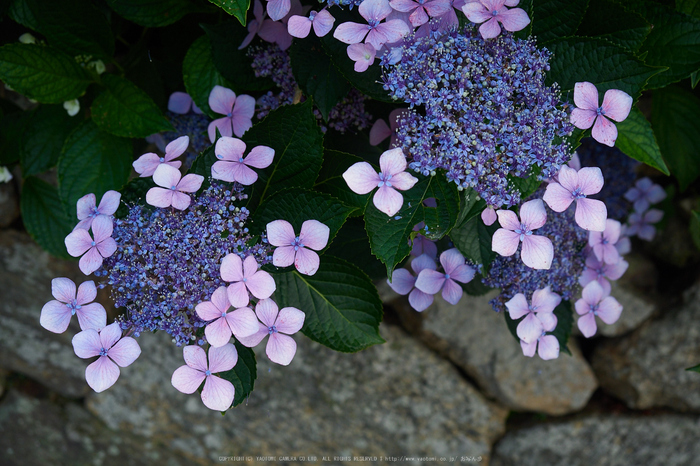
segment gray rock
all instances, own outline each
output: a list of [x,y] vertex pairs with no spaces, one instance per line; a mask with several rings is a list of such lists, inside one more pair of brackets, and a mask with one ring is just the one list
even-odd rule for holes
[[40,326],[39,319],[43,305],[54,298],[51,293],[51,280],[56,277],[68,277],[80,284],[85,278],[78,270],[77,263],[56,259],[45,252],[26,234],[11,230],[2,230],[0,234],[0,281],[3,290],[0,302],[0,347],[0,366],[26,375],[40,382],[56,392],[68,397],[82,397],[90,390],[84,379],[85,363],[74,354],[71,343],[72,336],[80,331],[76,318],[68,329],[64,334],[51,333]]
[[648,322],[633,333],[622,338],[604,342],[597,347],[593,353],[592,364],[603,388],[622,400],[630,407],[640,409],[655,407],[668,407],[684,411],[700,411],[700,374],[684,370],[700,363],[700,327],[697,323],[700,319],[700,283],[685,294],[685,303],[678,308],[666,310],[661,318]]
[[0,453],[2,464],[7,466],[46,465],[60,465],[121,466],[125,464],[140,466],[147,466],[155,464],[172,466],[192,464],[164,447],[142,439],[128,433],[112,431],[88,412],[84,407],[75,402],[59,405],[47,399],[35,399],[11,390],[0,405]]
[[7,182],[0,182],[0,228],[5,228],[14,222],[20,216],[19,201],[14,180]]
[[536,411],[557,415],[578,411],[585,405],[597,386],[596,378],[573,340],[568,345],[574,357],[563,354],[556,360],[544,361],[537,356],[530,358],[523,356],[520,346],[511,335],[501,314],[494,312],[489,302],[498,292],[492,292],[484,296],[478,297],[464,295],[459,303],[454,306],[442,300],[441,296],[436,295],[434,304],[420,314],[411,309],[406,300],[402,298],[391,303],[398,311],[405,325],[428,345],[446,356],[473,378],[485,393],[507,407],[516,410]]
[[538,466],[545,465],[580,466],[600,465],[613,466],[646,465],[683,466],[696,464],[700,455],[700,443],[696,441],[700,428],[700,418],[666,414],[654,416],[608,415],[594,415],[562,422],[547,423],[508,432],[495,446],[492,466]]
[[246,402],[222,416],[205,408],[197,394],[187,395],[178,392],[170,384],[171,373],[184,363],[181,350],[173,346],[165,334],[145,335],[138,339],[142,348],[141,358],[123,371],[117,384],[105,392],[88,396],[88,407],[111,427],[131,430],[197,458],[213,460],[226,456],[315,456],[319,463],[323,456],[445,456],[474,455],[488,459],[491,445],[504,431],[504,420],[507,412],[484,399],[448,362],[441,359],[398,328],[384,325],[380,331],[387,342],[356,354],[345,354],[334,352],[299,335],[297,353],[290,366],[284,367],[269,363],[264,353],[264,344],[257,347],[258,373],[255,390]]

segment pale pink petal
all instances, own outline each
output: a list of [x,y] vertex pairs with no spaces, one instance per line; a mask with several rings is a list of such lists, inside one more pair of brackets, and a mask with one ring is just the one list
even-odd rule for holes
[[171,189],[168,189],[157,187],[149,189],[146,195],[146,202],[150,205],[157,207],[164,208],[168,207],[172,205],[173,193],[176,192]]
[[497,217],[496,211],[491,207],[488,207],[482,211],[481,216],[483,223],[488,226],[492,225],[496,221]]
[[250,308],[244,307],[231,312],[226,315],[225,319],[231,331],[237,338],[243,336],[249,336],[255,334],[259,329],[258,320],[254,312]]
[[530,20],[526,12],[520,8],[514,8],[500,12],[497,16],[498,21],[502,24],[505,29],[512,32],[524,29],[530,22]]
[[81,220],[86,218],[93,213],[96,206],[96,198],[95,194],[90,193],[80,198],[77,202],[77,219]]
[[[218,318],[205,327],[205,335],[212,348],[213,347],[220,347],[225,345],[230,342],[232,332],[225,318],[223,318],[220,313]],[[257,331],[257,325],[254,330]]]
[[120,325],[116,322],[115,322],[103,328],[100,332],[100,337],[101,347],[108,350],[122,337],[122,331]]
[[318,254],[311,250],[304,248],[300,248],[296,253],[294,263],[297,270],[304,275],[314,275],[317,271],[320,264],[320,260]]
[[599,106],[599,98],[597,89],[595,85],[589,82],[579,82],[575,83],[574,94],[574,102],[577,107],[584,110],[590,110],[595,111]]
[[412,246],[411,255],[416,256],[420,256],[426,254],[434,258],[437,256],[437,248],[436,244],[432,241],[419,234],[413,239]]
[[570,206],[573,201],[573,197],[570,190],[569,191],[558,183],[550,183],[546,188],[546,190],[543,199],[551,209],[557,212],[563,212]]
[[526,343],[521,340],[520,344],[524,355],[528,357],[533,357],[536,351],[537,347],[537,341],[530,343]]
[[366,162],[359,162],[354,164],[343,173],[343,177],[351,190],[356,193],[363,195],[368,193],[377,187],[380,180],[378,173],[374,170],[370,164]]
[[473,278],[476,272],[474,268],[466,264],[462,264],[451,272],[449,274],[451,279],[462,283],[466,283],[470,282]]
[[106,326],[106,322],[107,316],[105,308],[100,303],[90,303],[92,304],[82,305],[81,308],[76,310],[76,314],[81,330],[94,329],[99,331]]
[[453,10],[449,0],[435,0],[427,2],[423,5],[428,15],[434,18],[439,17]]
[[93,363],[87,366],[85,373],[87,383],[95,392],[99,393],[111,387],[118,379],[120,372],[118,366],[107,357],[105,356],[101,356]]
[[471,2],[465,4],[461,9],[470,21],[476,24],[482,23],[492,18],[491,14],[484,5],[479,2]]
[[366,24],[360,24],[352,22],[344,22],[338,26],[333,34],[333,37],[342,42],[348,44],[353,44],[362,42],[369,30]]
[[177,157],[186,151],[189,145],[189,136],[185,135],[178,138],[172,141],[166,146],[165,151],[165,159],[169,161]]
[[258,299],[262,299],[269,298],[274,292],[276,288],[275,282],[272,276],[268,273],[263,271],[259,271],[252,276],[247,278],[246,285],[251,294]]
[[296,252],[293,246],[285,246],[281,247],[278,247],[274,250],[273,255],[273,264],[277,267],[286,267],[294,264]]
[[110,257],[117,250],[117,246],[116,242],[113,238],[109,237],[100,242],[95,245],[100,255],[104,258]]
[[582,334],[587,338],[594,336],[597,330],[597,327],[594,314],[589,312],[578,318],[577,325]]
[[268,341],[266,348],[266,353],[271,362],[281,365],[286,366],[290,364],[295,355],[297,346],[295,341],[289,336],[278,333],[272,333]]
[[278,315],[278,307],[276,303],[271,299],[262,299],[256,304],[255,312],[260,321],[268,327],[272,327],[274,325]]
[[413,187],[418,181],[418,179],[407,172],[403,172],[393,175],[390,181],[393,188],[404,191],[409,189]]
[[418,275],[415,285],[416,288],[428,294],[434,294],[441,290],[446,279],[444,274],[430,269],[423,269]]
[[[196,314],[204,321],[211,321],[220,318],[222,314],[226,309],[221,309],[210,301],[206,301],[196,305],[195,310]],[[219,289],[223,289],[228,304],[228,298],[226,294],[226,287],[221,287],[215,291],[215,293],[219,291]]]
[[516,331],[519,338],[526,343],[530,343],[537,340],[537,339],[542,333],[543,329],[542,322],[536,317],[534,313],[529,312],[523,320],[518,325]]
[[81,358],[90,358],[99,355],[102,348],[99,333],[93,329],[87,329],[76,334],[72,339],[72,344],[76,355]]
[[479,27],[479,31],[481,35],[484,39],[491,39],[497,37],[501,32],[501,28],[496,18],[492,16],[492,18],[484,23]]
[[72,316],[70,308],[64,303],[54,300],[53,300],[46,303],[41,310],[40,321],[40,325],[45,328],[45,329],[55,333],[63,333],[68,327]]
[[93,247],[87,251],[87,253],[82,256],[79,261],[79,268],[85,275],[89,275],[101,267],[103,259],[96,247]]
[[558,175],[558,181],[561,186],[571,193],[576,190],[579,186],[579,180],[578,171],[571,168],[567,165],[565,165],[560,168]]
[[618,135],[617,129],[614,123],[602,116],[597,118],[592,130],[592,137],[600,143],[613,147]]
[[155,171],[153,175],[153,180],[157,185],[167,189],[170,189],[177,186],[181,179],[181,175],[179,170],[169,165],[165,164],[160,164]]
[[313,25],[314,31],[317,37],[322,37],[326,35],[332,29],[335,19],[327,10],[323,9],[316,15],[313,21]]
[[186,394],[192,394],[198,389],[205,378],[204,372],[197,370],[185,365],[180,367],[174,371],[171,380],[172,386],[179,391]]
[[387,123],[382,119],[378,119],[373,125],[370,130],[369,139],[370,145],[376,146],[377,145],[387,138],[391,136],[392,132]]
[[233,135],[232,119],[229,117],[225,117],[213,120],[208,126],[208,134],[209,138],[212,143],[216,141],[216,129],[218,128],[220,134],[223,138],[223,136],[232,137]]
[[518,293],[505,303],[506,308],[507,308],[510,315],[511,319],[516,320],[524,316],[530,312],[529,306],[527,302],[526,298],[523,293]]
[[260,169],[268,167],[273,161],[275,152],[272,148],[265,146],[260,145],[253,148],[243,162],[247,165]]
[[[283,50],[290,45],[292,37],[288,33],[286,27],[283,23],[273,21],[269,19],[265,19],[263,22],[258,34],[262,40],[272,43],[277,43],[280,47]],[[283,48],[284,45],[288,46]],[[289,44],[286,44],[288,40]]]
[[114,346],[109,349],[108,355],[115,363],[121,367],[127,367],[135,361],[141,353],[141,349],[135,339],[131,337],[124,337],[117,342]]
[[307,37],[310,31],[312,25],[312,21],[308,18],[304,16],[300,16],[294,15],[289,20],[287,26],[289,34],[294,37],[299,38],[303,38]]
[[614,244],[597,244],[593,247],[593,251],[597,258],[603,262],[610,264],[613,264],[618,262],[620,258],[620,254]]
[[255,100],[252,96],[246,95],[239,95],[236,100],[232,115],[232,119],[233,131],[236,136],[241,137],[252,125],[252,119],[255,109]]
[[520,209],[520,218],[522,222],[528,226],[530,230],[534,230],[540,228],[546,223],[547,217],[543,201],[540,199],[535,199],[523,203]]
[[99,213],[106,215],[113,215],[116,211],[118,209],[121,196],[119,192],[112,190],[108,190],[103,196],[100,202],[98,209]]
[[230,253],[225,256],[222,261],[220,270],[222,279],[226,282],[237,282],[243,280],[243,266],[242,259],[236,254]]
[[217,85],[211,91],[208,101],[211,110],[222,115],[227,115],[232,112],[236,99],[236,94],[230,89]]
[[580,129],[587,129],[593,126],[595,120],[598,115],[595,110],[590,110],[578,108],[573,108],[570,117],[570,122],[576,127]]
[[293,307],[286,307],[281,309],[275,323],[276,331],[286,334],[294,334],[302,329],[305,318],[305,313],[298,309]]
[[513,231],[500,228],[494,234],[492,238],[492,251],[496,252],[502,256],[512,256],[517,250],[520,239],[520,235],[519,235]]
[[379,161],[381,172],[385,175],[395,175],[405,171],[407,167],[406,158],[401,148],[396,148],[384,152],[380,157]]
[[539,289],[533,292],[532,299],[532,304],[537,313],[551,313],[561,302],[561,297],[556,293],[552,292],[549,286],[548,286],[543,289]]
[[544,331],[549,332],[553,331],[556,327],[557,323],[557,318],[555,314],[550,312],[541,312],[536,314],[538,319],[541,321]]
[[578,171],[578,186],[585,195],[591,195],[600,192],[604,184],[602,172],[599,167],[585,167]]
[[67,235],[64,241],[69,254],[74,257],[79,257],[91,248],[93,239],[85,229],[78,229]]
[[211,298],[211,302],[220,310],[220,312],[226,311],[232,306],[235,308],[239,308],[247,306],[249,302],[247,298],[244,300],[238,300],[235,302],[229,300],[229,297],[225,286],[221,286],[214,291]]
[[[370,39],[370,35],[374,32],[381,34],[384,38],[382,43],[393,44],[409,34],[411,29],[402,19],[391,19],[384,23],[382,23],[369,34],[366,42],[371,43]],[[381,47],[381,44],[375,43],[373,45],[376,51]]]
[[327,245],[330,231],[329,227],[322,223],[316,220],[307,220],[302,225],[299,237],[301,242],[304,246],[314,250],[319,251]]
[[387,278],[387,282],[393,291],[401,295],[405,295],[409,293],[414,287],[415,279],[411,273],[407,269],[402,268],[394,270],[390,282]]
[[392,188],[385,185],[378,189],[373,198],[373,202],[376,208],[392,218],[401,208],[403,204],[403,197],[399,192]]
[[505,0],[504,5],[511,7],[517,6],[518,5],[520,0]]
[[245,150],[246,150],[246,144],[239,139],[227,136],[223,136],[216,142],[215,149],[216,157],[221,160],[240,162],[240,158],[242,158]]
[[192,100],[190,96],[186,93],[177,91],[171,94],[169,98],[167,107],[169,111],[180,114],[184,114],[188,113],[192,105]]
[[428,22],[429,17],[424,8],[417,8],[409,15],[409,20],[412,26],[417,27],[422,25]]
[[241,281],[230,284],[227,288],[227,293],[228,297],[231,302],[242,302],[244,301],[249,302],[249,296],[248,289],[245,283]]
[[276,220],[267,224],[266,228],[268,243],[274,246],[289,246],[295,241],[295,233],[291,224],[285,220]]
[[365,72],[375,60],[376,52],[372,45],[358,43],[356,44],[352,44],[347,47],[347,55],[355,62],[354,69],[357,72]]
[[212,178],[228,182],[232,182],[236,181],[236,177],[240,170],[240,166],[244,164],[238,162],[222,161],[217,161],[212,165],[211,172]]
[[188,366],[199,371],[204,372],[206,371],[208,367],[206,355],[204,349],[198,346],[194,345],[186,346],[183,350],[183,356],[185,361]]
[[504,229],[509,230],[515,230],[520,228],[521,223],[518,219],[517,215],[512,211],[508,210],[497,210],[496,213],[499,219],[499,223]]
[[602,109],[606,116],[618,122],[621,122],[626,119],[630,112],[633,102],[632,96],[620,90],[615,89],[611,89],[605,92],[602,107]]
[[465,257],[461,254],[457,248],[453,248],[443,252],[440,256],[439,260],[444,269],[446,274],[452,275],[454,271],[459,267],[465,265]]
[[291,6],[290,4],[290,0],[269,0],[267,4],[267,12],[270,18],[275,21],[278,21],[285,17],[289,12]]
[[416,311],[421,312],[429,307],[433,302],[434,298],[432,294],[428,294],[421,291],[417,289],[415,289],[409,293],[409,303]]
[[551,240],[546,237],[538,235],[531,235],[524,238],[521,254],[521,258],[524,264],[534,269],[550,269],[553,258],[553,246]]
[[92,229],[95,243],[103,242],[107,238],[111,237],[113,230],[113,223],[111,218],[107,216],[103,215],[98,215],[94,220],[92,225]]
[[[629,266],[629,263],[622,258],[618,263],[606,265],[605,268],[606,274],[605,272],[606,277],[612,280],[617,280],[625,273]],[[606,293],[607,294],[611,293],[610,292],[609,288]]]
[[250,255],[244,259],[243,264],[243,273],[244,277],[250,278],[252,276],[258,271],[258,265],[257,261],[254,256]]
[[[590,311],[590,307],[589,303],[586,302],[585,298],[581,298],[576,301],[574,305],[576,312],[580,315],[584,315]],[[593,282],[597,283],[595,280]]]
[[132,163],[135,171],[140,174],[140,177],[147,177],[152,176],[156,169],[160,164],[160,157],[154,153],[145,153],[138,159]]
[[388,0],[365,0],[360,4],[359,11],[360,15],[366,20],[372,20],[370,19],[381,20],[387,17],[393,11]]
[[395,10],[401,12],[410,12],[419,6],[419,4],[412,0],[390,0],[390,6]]
[[225,411],[230,408],[235,396],[235,389],[231,382],[216,376],[207,376],[201,395],[203,403],[209,409],[217,411]]
[[604,231],[605,227],[605,223],[607,216],[607,210],[605,205],[602,201],[586,198],[581,198],[576,201],[575,221],[582,229],[593,231]]
[[619,318],[624,307],[612,296],[608,296],[600,302],[597,312],[598,317],[600,317],[603,322],[609,325],[614,324]]
[[230,370],[235,366],[238,360],[238,356],[237,351],[234,345],[229,343],[223,346],[209,349],[208,353],[209,363],[209,370],[213,373],[218,373]]
[[432,256],[429,254],[424,253],[414,259],[411,263],[411,267],[416,274],[418,274],[425,269],[436,270],[437,266],[434,259],[434,255]]
[[183,192],[189,193],[193,193],[197,191],[201,186],[204,180],[203,176],[195,174],[188,174],[183,177],[177,185],[177,190]]
[[451,279],[446,279],[443,286],[442,291],[442,295],[443,299],[449,303],[454,305],[458,303],[462,296],[463,292],[462,288],[456,283]]
[[236,336],[240,343],[247,347],[251,348],[257,346],[269,333],[268,327],[261,323],[258,323],[259,327],[257,332],[249,336]]
[[[59,301],[65,303],[70,303],[74,299],[76,299],[76,284],[71,280],[64,277],[60,277],[52,279],[52,295]],[[88,281],[81,284],[81,289],[87,283],[92,283],[94,289],[94,282]],[[93,298],[87,301],[79,302],[77,303],[80,304],[94,300],[94,295]],[[88,292],[88,284],[83,292]],[[95,291],[95,297],[96,295],[96,289]]]
[[541,359],[545,360],[549,360],[558,358],[560,350],[560,346],[558,341],[556,337],[552,335],[547,335],[539,338],[538,350],[538,354]]

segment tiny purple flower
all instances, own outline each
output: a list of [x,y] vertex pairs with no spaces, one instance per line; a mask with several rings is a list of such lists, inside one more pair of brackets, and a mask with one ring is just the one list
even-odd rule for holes
[[636,236],[646,241],[652,241],[656,233],[656,229],[652,224],[660,221],[663,216],[663,211],[656,209],[650,209],[643,213],[634,212],[629,215],[625,231],[628,236]]
[[647,176],[636,181],[635,186],[629,189],[624,196],[627,200],[634,203],[634,209],[636,212],[643,213],[653,204],[660,202],[666,198],[666,193],[661,186],[652,182]]
[[121,196],[119,192],[111,190],[104,194],[100,202],[99,206],[96,206],[96,198],[95,194],[88,194],[80,198],[77,202],[77,217],[80,221],[74,228],[74,230],[79,229],[89,230],[94,219],[98,216],[102,215],[111,218],[118,208]]
[[525,295],[521,293],[517,294],[507,302],[505,304],[512,320],[516,320],[526,316],[517,326],[517,335],[525,343],[530,344],[537,341],[543,332],[549,332],[553,331],[557,324],[557,319],[553,312],[561,301],[561,297],[557,293],[553,293],[548,285],[546,288],[536,290],[532,296],[532,304],[528,305]]
[[238,337],[251,335],[258,331],[257,319],[252,309],[247,307],[248,301],[233,304],[236,309],[230,312],[229,311],[232,304],[228,298],[226,287],[222,286],[215,290],[211,297],[211,301],[206,301],[199,304],[194,308],[197,314],[203,321],[210,321],[205,328],[205,334],[209,343],[214,347],[219,347],[223,346],[229,342],[232,335]]
[[585,167],[577,171],[565,165],[562,166],[558,175],[558,182],[550,183],[547,187],[543,199],[551,209],[557,212],[564,212],[575,200],[576,204],[575,219],[577,224],[583,229],[593,231],[605,231],[607,212],[605,204],[601,201],[586,197],[601,191],[604,182],[601,170],[597,167]]
[[475,269],[465,263],[464,256],[455,248],[443,252],[440,256],[440,262],[443,268],[444,274],[428,268],[423,269],[418,275],[415,284],[416,288],[425,293],[433,295],[442,290],[442,297],[451,304],[455,304],[461,299],[463,292],[462,287],[455,282],[466,283],[472,280],[475,274]]
[[603,322],[609,325],[614,324],[619,318],[623,308],[617,300],[609,295],[597,281],[592,281],[583,288],[582,294],[582,298],[576,301],[575,306],[576,312],[581,316],[578,320],[577,324],[582,333],[587,339],[596,334],[597,329],[595,317],[599,317]]
[[533,231],[543,226],[546,222],[546,213],[542,199],[536,199],[523,203],[520,209],[520,221],[515,213],[509,210],[497,210],[497,214],[502,227],[495,232],[492,238],[492,250],[503,256],[511,256],[516,253],[519,243],[523,243],[521,255],[524,264],[535,269],[550,269],[553,258],[553,248],[551,240],[544,236],[534,235]]
[[61,277],[52,279],[52,293],[56,300],[50,301],[44,305],[41,312],[40,323],[45,329],[55,333],[63,333],[68,327],[72,315],[77,315],[78,321],[82,330],[91,328],[99,331],[106,326],[106,310],[100,303],[91,303],[96,299],[97,291],[93,281],[83,282],[78,288],[76,293],[76,284],[68,278]]
[[292,225],[284,220],[276,220],[267,224],[266,230],[269,244],[276,246],[273,256],[273,264],[278,267],[286,267],[293,264],[300,273],[307,275],[314,275],[318,269],[320,262],[318,254],[313,251],[320,251],[327,245],[330,231],[329,227],[316,220],[308,220],[303,223],[299,235],[295,234]]
[[[433,294],[426,293],[415,287],[416,278],[405,268],[395,269],[390,280],[386,280],[390,287],[397,293],[403,295],[409,294],[409,303],[416,311],[421,312],[430,306],[434,302]],[[420,275],[421,271],[428,269],[435,271],[437,267],[434,258],[427,254],[423,254],[411,260],[411,267],[416,275]]]
[[232,383],[214,374],[231,370],[236,364],[239,358],[234,344],[228,343],[220,347],[210,347],[208,357],[209,361],[207,364],[207,356],[203,348],[195,345],[187,346],[183,349],[183,354],[186,364],[175,370],[171,379],[171,384],[179,391],[186,394],[193,394],[204,381],[204,387],[201,393],[201,397],[204,404],[209,409],[223,412],[230,408],[235,396],[235,389]]

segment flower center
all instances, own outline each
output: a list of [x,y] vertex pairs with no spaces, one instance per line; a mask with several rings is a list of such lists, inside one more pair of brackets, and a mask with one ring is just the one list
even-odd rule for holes
[[291,243],[291,244],[294,248],[295,251],[298,251],[299,249],[304,247],[304,245],[301,241],[299,236],[297,236]]
[[309,20],[312,21],[313,21],[315,17],[317,14],[317,12],[315,11],[311,11],[309,15]]
[[211,376],[212,374],[210,370],[208,368],[205,372],[205,376]]
[[108,354],[108,350],[104,348],[101,348],[99,352],[99,355],[102,356],[107,356]]
[[174,185],[169,189],[174,190],[176,190],[176,186]]
[[377,27],[379,24],[381,20],[377,19],[369,19],[368,22],[368,29],[371,30]]
[[96,244],[97,243],[93,240],[92,242],[91,240],[91,246],[93,246],[93,248]]
[[278,332],[275,325],[268,327],[268,331],[269,335],[271,335]]
[[238,161],[239,163],[243,163],[243,157],[241,156]]
[[215,156],[219,159],[223,159],[223,155],[219,154],[218,154]]
[[232,116],[232,111],[228,113],[227,116],[227,117],[231,118]]
[[571,194],[573,199],[579,199],[586,198],[586,196],[582,191],[580,187],[577,187]]
[[378,187],[382,187],[386,185],[388,187],[392,187],[392,183],[388,180],[391,180],[392,176],[393,175],[385,175],[384,173],[380,172],[379,174],[380,182],[378,183]]
[[164,161],[164,157],[160,157],[159,160],[162,164]]
[[491,14],[493,15],[491,16],[495,16],[494,17],[498,15],[499,11],[497,10],[492,10]]
[[519,241],[523,241],[526,236],[528,236],[532,235],[532,231],[529,228],[527,224],[521,223],[520,227],[514,231],[516,234],[520,235]]
[[592,304],[588,307],[590,307],[590,311],[588,312],[595,314],[593,315],[598,315],[597,312],[597,311],[599,307],[599,303],[598,303],[594,305]]
[[606,114],[601,105],[601,107],[597,108],[596,111],[597,115],[601,116]]

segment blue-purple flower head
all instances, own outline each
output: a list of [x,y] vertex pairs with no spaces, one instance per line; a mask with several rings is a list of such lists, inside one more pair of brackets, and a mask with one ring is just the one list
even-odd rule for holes
[[432,33],[424,37],[407,39],[403,47],[400,60],[394,65],[385,66],[384,87],[394,99],[408,103],[411,108],[399,122],[397,142],[412,161],[409,167],[426,175],[444,168],[448,180],[454,182],[461,188],[473,187],[489,205],[510,207],[520,202],[519,192],[509,184],[508,177],[528,177],[534,166],[540,167],[542,179],[553,176],[571,156],[570,146],[561,140],[573,131],[568,114],[563,108],[558,87],[544,85],[550,54],[547,50],[537,48],[533,39],[520,40],[507,33],[487,42],[470,27],[462,32]]

